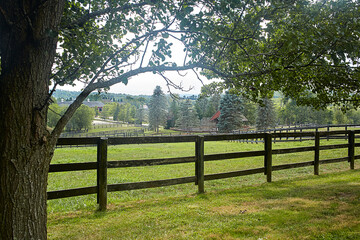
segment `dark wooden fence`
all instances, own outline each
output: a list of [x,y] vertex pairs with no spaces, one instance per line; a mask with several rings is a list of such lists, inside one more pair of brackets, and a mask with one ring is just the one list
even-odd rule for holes
[[[254,131],[256,130],[250,131],[246,131],[238,130],[234,131],[234,134],[261,133],[291,133],[315,131],[326,131],[328,132],[336,130],[340,130],[344,129],[346,132],[352,128],[359,128],[360,126],[359,124],[328,124],[326,125],[310,125],[288,126],[283,126],[271,129],[262,130]],[[275,142],[283,142],[300,141],[300,142],[308,140],[314,140],[314,136],[302,136],[298,137],[280,137],[272,140]],[[327,140],[334,139],[347,139],[347,134],[335,135],[328,134],[326,138]],[[245,139],[240,142],[253,143],[262,143],[264,139]]]
[[[242,176],[261,173],[266,175],[267,182],[272,182],[272,172],[280,170],[310,166],[314,166],[314,175],[319,175],[319,165],[340,162],[349,162],[350,169],[354,169],[354,159],[360,159],[360,155],[355,155],[355,147],[360,147],[360,143],[355,143],[355,135],[360,133],[360,129],[355,131],[343,131],[288,133],[264,133],[190,136],[125,137],[117,138],[60,138],[57,145],[97,145],[97,162],[74,163],[64,164],[54,164],[50,165],[50,172],[59,172],[89,170],[97,170],[97,186],[55,191],[48,192],[48,199],[56,199],[91,194],[97,194],[97,198],[100,210],[105,210],[107,203],[107,193],[110,192],[160,187],[188,183],[195,183],[198,187],[198,193],[204,193],[204,181]],[[163,143],[179,143],[182,142],[191,142],[195,143],[195,156],[173,158],[119,161],[107,161],[107,145],[136,144]],[[191,176],[179,178],[143,182],[112,184],[107,184],[107,168],[117,168],[147,166],[174,164],[181,163],[195,163],[195,176]],[[204,161],[215,161],[229,159],[254,157],[257,156],[264,156],[264,166],[260,168],[204,175]],[[264,150],[256,151],[214,154],[204,155],[204,142],[209,141],[225,141],[243,140],[245,139],[263,139],[264,143]],[[272,156],[278,154],[283,154],[303,152],[308,152],[310,151],[314,152],[314,160],[305,162],[276,165],[272,165]],[[314,146],[280,149],[272,149],[273,140],[279,138],[303,138],[306,137],[313,137],[314,141]],[[320,160],[320,150],[347,148],[348,152],[347,156],[339,158]],[[326,138],[330,136],[343,136],[346,135],[348,140],[346,144],[326,145],[320,146],[320,139]]]
[[145,134],[146,128],[141,128],[143,129],[139,129],[119,130],[107,131],[99,132],[95,132],[89,133],[85,131],[75,132],[65,132],[61,134],[61,138],[72,138],[77,137],[75,138],[82,137],[86,137],[84,138],[91,137],[120,137],[137,136],[141,136]]

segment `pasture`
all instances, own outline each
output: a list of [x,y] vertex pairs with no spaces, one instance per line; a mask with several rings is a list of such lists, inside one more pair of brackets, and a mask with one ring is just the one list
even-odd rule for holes
[[[323,239],[330,239],[341,234],[332,221],[340,218],[343,213],[345,218],[343,225],[347,227],[349,239],[353,236],[359,236],[359,221],[352,219],[359,211],[355,207],[359,202],[360,190],[358,170],[349,171],[349,166],[347,162],[320,165],[320,176],[313,176],[313,167],[306,167],[273,172],[273,183],[266,183],[266,178],[263,174],[209,181],[205,182],[205,194],[196,195],[197,187],[192,183],[159,188],[108,193],[109,210],[105,213],[97,212],[96,196],[92,195],[52,200],[48,200],[49,224],[49,239],[120,239],[146,239],[226,239],[243,238],[256,239],[260,238],[277,239],[291,238],[300,239],[316,238]],[[194,156],[194,143],[169,143],[161,144],[126,145],[109,146],[108,161]],[[183,164],[115,169],[108,169],[108,184],[117,183],[155,180],[194,175],[194,163]],[[50,173],[48,191],[96,185],[96,171],[79,171],[70,173]],[[205,174],[217,173],[245,169],[255,168],[263,166],[263,157],[255,157],[211,162],[205,162]],[[96,147],[82,147],[57,149],[52,163],[63,163],[96,161]],[[263,144],[251,144],[225,141],[205,142],[205,154],[263,150]],[[273,165],[310,161],[314,159],[313,151],[293,154],[273,155]],[[274,149],[289,148],[314,145],[312,140],[302,142],[282,142],[272,144]],[[320,159],[343,157],[347,155],[347,149],[321,150]],[[322,140],[321,145],[346,143],[346,140]],[[324,230],[328,224],[334,225],[333,232]],[[358,160],[356,160],[354,169],[358,169]],[[314,231],[310,235],[305,232]],[[354,153],[359,155],[359,149]],[[296,234],[292,238],[289,234]]]

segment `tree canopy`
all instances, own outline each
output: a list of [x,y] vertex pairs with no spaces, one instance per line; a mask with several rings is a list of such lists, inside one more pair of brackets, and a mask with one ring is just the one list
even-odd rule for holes
[[[225,89],[232,88],[256,100],[272,95],[273,91],[282,91],[287,97],[291,97],[301,104],[312,105],[317,108],[324,108],[329,104],[338,104],[359,106],[359,65],[360,5],[358,1],[345,0],[341,1],[256,1],[259,6],[255,6],[251,3],[240,10],[239,19],[236,19],[235,9],[230,10],[229,23],[220,27],[219,32],[227,32],[229,40],[224,42],[220,53],[215,50],[213,55],[207,55],[216,61],[221,70],[216,70],[217,76],[222,76],[225,81],[219,85]],[[218,52],[219,57],[214,58]],[[265,2],[270,4],[264,6]]]

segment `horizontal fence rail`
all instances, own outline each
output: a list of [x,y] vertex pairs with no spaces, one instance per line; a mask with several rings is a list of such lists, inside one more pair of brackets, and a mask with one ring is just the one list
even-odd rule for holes
[[[195,135],[177,136],[126,137],[116,138],[101,138],[97,137],[87,138],[59,138],[57,145],[61,146],[66,145],[97,145],[97,162],[72,163],[62,164],[54,164],[50,165],[49,172],[60,172],[93,170],[97,170],[97,186],[94,186],[48,192],[48,199],[54,199],[85,195],[90,194],[97,194],[97,199],[100,210],[105,210],[107,205],[107,193],[111,192],[160,187],[188,183],[195,183],[198,187],[198,193],[204,193],[204,181],[236,177],[262,173],[266,175],[267,182],[272,182],[272,172],[281,170],[311,166],[313,166],[315,175],[319,175],[319,165],[340,162],[348,162],[350,165],[350,169],[354,169],[354,160],[360,159],[360,155],[355,155],[355,147],[360,147],[360,143],[355,143],[355,135],[360,133],[360,129],[353,131],[300,132],[294,133],[261,133],[239,134],[226,134],[194,136]],[[182,143],[180,142],[190,142],[195,143],[195,156],[155,159],[131,160],[117,161],[107,161],[107,145],[137,144]],[[193,163],[195,168],[195,176],[142,182],[129,183],[107,184],[107,168],[120,168],[163,165]],[[259,168],[204,175],[204,162],[209,161],[216,161],[230,159],[248,158],[251,157],[264,157],[264,166]],[[261,139],[264,143],[264,150],[254,151],[213,154],[204,155],[204,143],[208,141],[231,141],[248,140],[251,139]],[[276,165],[272,165],[272,155],[298,153],[300,152],[314,152],[314,160],[305,162]],[[314,146],[279,149],[272,149],[273,141],[278,138],[290,138],[296,138],[311,137],[314,141]],[[347,148],[348,152],[347,156],[339,158],[320,160],[320,151],[338,149]],[[324,145],[320,146],[320,139],[339,135],[346,135],[348,141],[346,144]]]

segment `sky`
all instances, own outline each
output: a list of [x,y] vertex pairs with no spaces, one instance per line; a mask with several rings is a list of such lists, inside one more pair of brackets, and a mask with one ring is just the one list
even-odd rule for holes
[[[133,95],[152,95],[155,88],[158,84],[162,88],[163,92],[167,94],[169,90],[164,79],[159,75],[151,73],[145,73],[133,77],[129,79],[127,86],[121,83],[111,86],[109,92],[116,93],[121,93]],[[198,76],[201,78],[201,82],[195,73],[191,70],[187,71],[182,71],[180,76],[177,72],[168,72],[164,74],[167,77],[172,81],[178,85],[180,85],[185,89],[192,89],[189,91],[182,91],[172,88],[170,93],[184,94],[197,95],[201,93],[202,81],[204,84],[208,84],[214,81],[220,81],[218,80],[209,80],[198,72]],[[172,43],[171,49],[172,53],[172,56],[167,58],[167,61],[176,63],[179,66],[183,65],[185,55],[184,48],[183,44],[173,39],[167,40]],[[57,87],[57,89],[67,90],[72,91],[80,91],[85,87],[83,83],[79,82],[75,87],[69,86]],[[154,48],[151,43],[146,51],[144,63],[148,62],[151,56],[152,51]]]
[[[161,87],[164,93],[169,93],[166,85],[166,81],[160,76],[152,73],[146,73],[130,78],[127,85],[121,83],[114,85],[110,88],[109,92],[116,93],[121,93],[133,95],[152,95],[155,88],[158,84]],[[196,95],[200,94],[202,85],[201,81],[197,77],[192,71],[187,71],[187,73],[184,72],[180,73],[184,76],[180,76],[177,72],[170,72],[165,74],[170,80],[178,84],[182,85],[184,89],[192,89],[189,91],[182,91],[171,88],[171,93],[185,94]],[[57,87],[57,89],[67,90],[72,91],[80,91],[85,86],[81,83],[78,83],[75,87],[69,86]],[[204,84],[208,84],[213,81],[199,75]]]

